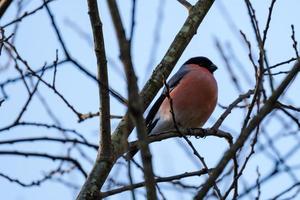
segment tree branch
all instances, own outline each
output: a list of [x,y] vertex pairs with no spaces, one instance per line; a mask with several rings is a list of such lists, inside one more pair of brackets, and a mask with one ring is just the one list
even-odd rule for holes
[[1,19],[3,15],[9,6],[11,5],[12,1],[13,0],[1,0],[0,5],[0,17]]
[[102,23],[99,14],[98,9],[98,5],[96,0],[87,0],[91,25],[92,27],[94,40],[95,50],[95,54],[97,59],[98,79],[102,84],[98,84],[99,90],[100,108],[99,112],[101,115],[99,123],[100,129],[100,146],[99,146],[97,158],[92,170],[89,175],[77,198],[78,199],[99,199],[99,190],[101,183],[106,177],[99,176],[101,168],[97,168],[97,164],[100,160],[108,165],[112,165],[113,164],[111,144],[111,138],[110,131],[111,133],[110,120],[110,104],[108,87],[107,63],[105,51],[103,34],[102,27]]
[[109,0],[108,2],[113,21],[116,31],[120,49],[120,58],[123,63],[126,74],[128,85],[128,99],[129,97],[128,111],[131,118],[137,128],[137,133],[141,148],[142,164],[143,162],[145,183],[147,194],[147,199],[157,199],[156,192],[155,183],[152,165],[152,157],[148,145],[146,127],[145,122],[143,116],[143,105],[142,100],[138,93],[137,79],[135,74],[131,57],[131,49],[130,44],[131,40],[127,40],[124,28],[121,19],[119,11],[115,0]]
[[[210,136],[227,139],[225,140],[230,144],[232,144],[232,136],[228,133],[224,131],[220,130],[210,129],[204,129],[200,128],[186,129],[178,127],[178,130],[175,129],[170,131],[164,132],[157,134],[149,136],[148,141],[150,143],[157,142],[168,139],[176,137],[190,136],[194,136],[197,138],[202,138]],[[135,149],[139,149],[139,141],[134,141],[129,143],[129,151],[134,151]]]

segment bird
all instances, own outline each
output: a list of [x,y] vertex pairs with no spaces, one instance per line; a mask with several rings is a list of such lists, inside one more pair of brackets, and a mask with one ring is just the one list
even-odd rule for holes
[[[167,83],[161,94],[157,99],[149,111],[145,119],[148,135],[156,135],[167,131],[174,130],[175,126],[174,119],[177,127],[184,128],[199,128],[203,126],[214,110],[216,106],[218,95],[218,86],[213,74],[217,70],[217,66],[207,57],[199,56],[197,57],[193,57],[187,60],[171,78]],[[138,149],[131,149],[125,157],[128,160],[132,159],[134,155],[138,152]]]

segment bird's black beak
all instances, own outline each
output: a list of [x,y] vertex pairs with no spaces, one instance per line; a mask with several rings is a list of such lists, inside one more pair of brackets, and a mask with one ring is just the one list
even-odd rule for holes
[[218,69],[218,68],[215,64],[211,64],[209,67],[209,71],[212,73]]

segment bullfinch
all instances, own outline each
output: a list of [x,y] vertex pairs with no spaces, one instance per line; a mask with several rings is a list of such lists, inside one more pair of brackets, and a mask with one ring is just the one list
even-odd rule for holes
[[[217,102],[218,92],[217,83],[212,73],[218,68],[207,57],[193,57],[186,61],[168,82],[162,93],[151,108],[146,118],[147,131],[149,135],[159,134],[170,130],[174,130],[174,118],[175,118],[177,126],[183,128],[198,128],[203,126],[213,112]],[[129,152],[126,156],[127,159],[131,159],[139,150],[135,149]],[[170,102],[171,99],[172,103],[174,117],[172,116]]]

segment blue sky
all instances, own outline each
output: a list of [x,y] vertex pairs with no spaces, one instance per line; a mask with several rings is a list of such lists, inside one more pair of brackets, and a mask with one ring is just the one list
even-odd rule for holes
[[[201,55],[209,57],[219,68],[215,74],[219,87],[219,98],[218,102],[222,105],[228,105],[239,95],[231,81],[219,52],[216,47],[215,42],[216,37],[223,46],[226,53],[230,53],[228,46],[229,43],[239,63],[232,65],[234,70],[240,77],[240,84],[244,93],[254,86],[253,69],[248,58],[248,50],[240,35],[239,30],[243,31],[252,43],[253,52],[258,52],[253,32],[244,2],[237,0],[223,0],[215,2],[198,30],[197,34],[183,53],[173,73],[177,70],[184,61],[191,57]],[[137,0],[137,7],[135,37],[133,43],[133,62],[138,78],[138,85],[142,87],[154,68],[160,61],[188,15],[187,10],[175,0],[159,0],[145,1]],[[65,1],[57,0],[50,5],[67,46],[72,56],[91,72],[96,73],[96,61],[91,41],[92,35],[87,10],[86,1]],[[50,63],[55,59],[55,52],[58,48],[59,58],[63,58],[63,52],[57,41],[46,12],[43,10],[23,20],[16,36],[16,45],[18,50],[31,66],[36,69],[42,66],[45,62]],[[270,66],[295,56],[292,45],[290,24],[294,24],[297,37],[300,32],[299,16],[298,9],[300,4],[298,0],[282,1],[276,3],[266,46]],[[69,64],[65,64],[58,68],[57,77],[57,88],[80,112],[85,113],[98,110],[98,90],[96,84]],[[154,170],[161,176],[167,176],[194,170],[198,168],[186,155],[181,147],[184,143],[176,139],[172,139],[150,145],[154,158]],[[98,1],[103,25],[106,50],[108,61],[110,85],[126,97],[126,84],[121,62],[118,60],[119,52],[111,19],[105,1]],[[71,190],[53,181],[46,182],[42,186],[34,188],[24,188],[0,178],[0,195],[8,199],[74,199],[77,191]],[[93,143],[98,144],[98,119],[92,119],[78,124],[76,117],[53,92],[41,85],[40,91],[59,119],[63,127],[75,129],[82,133]],[[26,182],[40,178],[43,171],[49,171],[60,163],[47,160],[0,156],[0,171],[15,177],[19,177]],[[24,86],[19,83],[6,87],[10,98],[0,107],[0,128],[12,122],[27,98]],[[212,138],[198,139],[190,138],[193,142],[210,167],[215,165],[227,146],[223,140]],[[243,176],[250,183],[254,183],[257,177],[256,168],[259,167],[261,175],[269,171],[273,163],[265,156],[260,154],[252,158]],[[0,150],[9,149],[16,149],[30,151],[39,151],[54,154],[65,154],[64,146],[55,144],[27,143],[19,146],[10,145],[0,146]],[[27,128],[16,128],[0,134],[0,140],[11,138],[46,135],[51,136],[60,136],[57,131],[25,127]],[[35,97],[24,117],[28,121],[36,121],[53,123],[39,100]],[[288,176],[277,177],[272,184],[263,185],[262,198],[272,197],[278,190],[292,182]],[[239,131],[244,113],[237,109],[225,121],[223,129],[232,131],[234,137]],[[266,22],[270,1],[264,1],[254,0],[253,4],[262,30]],[[130,26],[131,1],[118,1],[123,21],[128,35]],[[296,103],[299,98],[299,78],[297,78],[283,100],[288,99],[287,103]],[[295,142],[294,138],[288,137],[275,144],[284,154]],[[169,190],[166,183],[166,195],[171,199],[191,199],[191,193],[180,193]],[[0,25],[3,25],[15,18],[16,6],[12,5],[1,20]],[[122,115],[126,109],[115,100],[111,98],[111,110],[112,114]],[[79,186],[83,183],[83,177],[74,171],[65,179]],[[116,176],[120,182],[127,182],[126,170],[121,167],[113,169],[112,175],[120,173]],[[0,82],[16,76],[16,70],[12,67],[0,76]],[[163,14],[160,18],[159,41],[155,41],[155,26],[160,8]],[[268,128],[268,132],[284,131],[278,121],[274,120]],[[223,110],[218,106],[205,127],[210,127]],[[23,10],[32,10],[42,3],[42,1],[25,1],[29,3]],[[69,21],[76,24],[89,38],[85,39],[69,25]],[[240,68],[244,69],[252,79],[252,85],[245,80],[241,74]],[[224,16],[224,7],[235,25],[235,30],[228,23],[228,18]],[[150,61],[151,53],[154,42],[156,42],[155,57]],[[129,193],[124,193],[111,199],[129,198]],[[135,170],[134,177],[135,181],[141,180],[141,173]],[[91,158],[95,158],[96,152],[84,149]],[[91,166],[87,161],[83,161],[84,168],[88,171]],[[52,81],[52,72],[45,75],[47,81]],[[6,36],[11,33],[13,26],[6,28]],[[284,76],[278,76],[274,84],[277,85]],[[279,70],[289,69],[292,65],[284,65]],[[0,60],[2,66],[7,57],[3,55]],[[112,120],[112,127],[117,126],[118,120]],[[289,162],[298,163],[295,155]],[[190,183],[201,180],[195,177]],[[75,151],[71,154],[76,157],[79,153]],[[152,62],[151,70],[147,67]],[[244,154],[249,150],[247,145]]]

